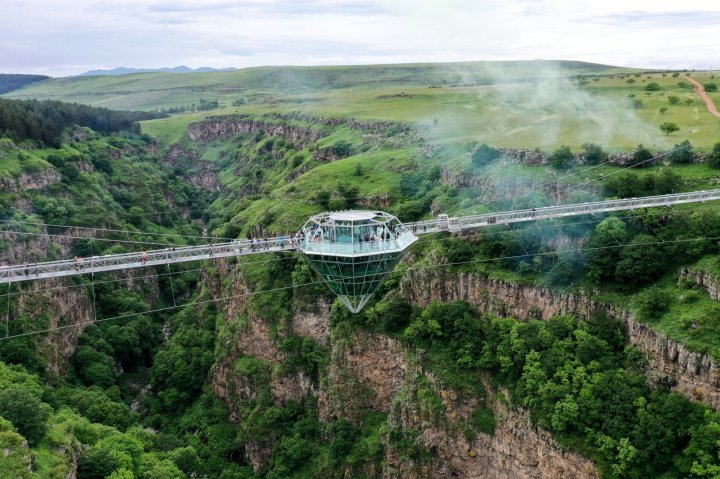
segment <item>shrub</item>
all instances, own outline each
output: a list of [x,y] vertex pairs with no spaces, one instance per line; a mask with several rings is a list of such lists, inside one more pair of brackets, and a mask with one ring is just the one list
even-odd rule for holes
[[569,146],[562,146],[557,149],[550,155],[549,160],[550,164],[554,167],[560,169],[568,168],[574,160],[574,156]]
[[641,321],[651,321],[656,319],[670,308],[671,298],[663,289],[652,287],[643,291],[637,295],[634,301],[638,316]]
[[343,158],[351,156],[352,152],[352,145],[348,141],[344,140],[339,140],[334,144],[332,145],[330,149],[336,157]]
[[30,445],[36,445],[44,435],[47,429],[46,422],[49,416],[49,410],[48,406],[42,403],[31,391],[20,385],[12,385],[0,391],[0,416],[10,421],[27,440]]
[[674,145],[673,150],[668,157],[670,161],[676,164],[687,164],[692,163],[694,158],[693,153],[693,147],[689,141],[685,139],[682,143]]
[[633,167],[645,167],[649,166],[652,162],[653,154],[646,148],[641,144],[639,144],[633,156]]
[[714,168],[720,168],[720,141],[714,145],[712,150],[706,159],[706,163],[710,166]]
[[500,153],[499,150],[493,148],[484,143],[483,142],[476,150],[472,152],[471,157],[472,162],[475,167],[480,167],[485,165],[491,162],[500,157]]
[[582,145],[583,153],[583,157],[586,163],[592,165],[598,164],[603,162],[607,160],[608,155],[599,145],[591,143],[586,143]]
[[472,423],[475,429],[486,434],[493,434],[495,429],[496,423],[494,412],[490,409],[483,407],[479,407],[472,413]]

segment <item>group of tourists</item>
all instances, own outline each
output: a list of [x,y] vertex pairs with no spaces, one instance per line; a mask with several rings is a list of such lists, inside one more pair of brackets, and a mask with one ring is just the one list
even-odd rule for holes
[[[396,239],[400,236],[401,232],[398,228],[392,228],[382,225],[376,226],[369,226],[353,227],[353,243],[368,243],[388,241],[392,239]],[[321,242],[326,239],[333,243],[337,242],[342,243],[350,243],[351,236],[343,237],[341,233],[339,234],[331,228],[326,226],[312,225],[310,228],[301,230],[300,236],[305,238],[308,243],[313,242]],[[348,228],[340,227],[339,230]]]

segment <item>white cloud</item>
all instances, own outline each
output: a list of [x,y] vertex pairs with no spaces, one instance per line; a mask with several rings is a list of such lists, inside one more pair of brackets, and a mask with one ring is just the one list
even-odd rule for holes
[[701,68],[720,64],[716,47],[716,26],[720,20],[720,6],[708,0],[665,1],[631,0],[580,1],[550,0],[216,0],[161,0],[135,1],[39,0],[9,1],[3,4],[3,26],[0,30],[0,72],[34,72],[58,75],[72,74],[95,68],[121,66],[154,67],[184,64],[191,66],[236,67],[279,64],[319,64],[552,58],[582,60],[629,66]]

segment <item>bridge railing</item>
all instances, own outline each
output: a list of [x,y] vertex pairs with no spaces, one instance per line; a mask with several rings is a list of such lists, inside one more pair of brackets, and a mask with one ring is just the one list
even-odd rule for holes
[[0,283],[5,283],[37,279],[68,276],[73,275],[142,267],[209,259],[288,250],[294,250],[296,246],[295,238],[274,237],[261,240],[241,240],[224,243],[193,246],[171,247],[163,249],[110,255],[86,257],[74,259],[35,263],[28,263],[10,266],[0,266]]
[[[31,263],[9,266],[0,266],[0,283],[66,276],[199,260],[296,249],[297,241],[294,235],[287,237],[276,237],[253,241],[247,240],[195,246],[173,247],[157,250],[91,257],[39,263]],[[437,219],[404,224],[400,231],[414,233],[410,236],[441,231],[456,231],[493,225],[597,213],[716,200],[720,200],[720,189],[695,192],[564,205],[449,218],[445,215],[439,215]]]
[[436,219],[404,224],[416,234],[434,233],[440,231],[456,231],[487,226],[507,224],[511,223],[589,214],[636,209],[648,207],[667,206],[676,204],[700,202],[720,199],[720,189],[712,190],[634,198],[545,207],[484,214],[445,218],[441,215]]

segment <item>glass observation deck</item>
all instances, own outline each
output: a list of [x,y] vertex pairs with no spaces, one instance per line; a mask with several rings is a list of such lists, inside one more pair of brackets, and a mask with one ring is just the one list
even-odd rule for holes
[[298,250],[303,253],[315,270],[321,275],[328,286],[352,312],[356,313],[361,310],[382,282],[402,258],[410,245],[416,241],[417,237],[402,225],[398,219],[390,214],[378,211],[361,211],[353,210],[318,214],[311,217],[302,230]]

